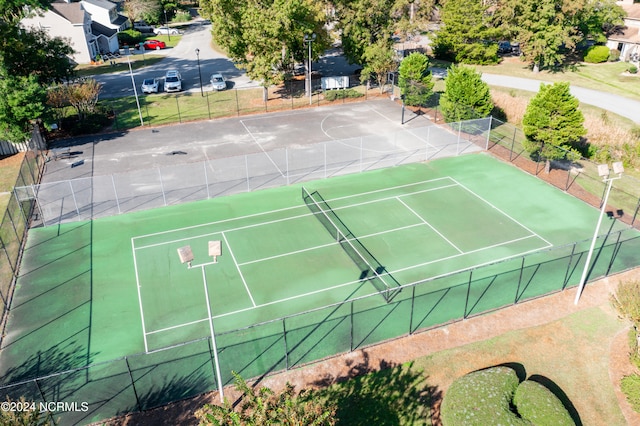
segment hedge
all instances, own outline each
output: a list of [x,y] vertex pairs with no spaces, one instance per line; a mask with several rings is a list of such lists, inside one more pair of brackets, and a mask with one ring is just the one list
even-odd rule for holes
[[588,49],[583,61],[590,63],[600,63],[605,62],[609,59],[610,51],[608,47],[600,45],[596,46],[593,46]]
[[521,417],[530,421],[537,426],[575,426],[575,423],[567,410],[559,399],[548,389],[542,385],[533,381],[528,380],[521,383],[518,387],[515,393],[513,403]]

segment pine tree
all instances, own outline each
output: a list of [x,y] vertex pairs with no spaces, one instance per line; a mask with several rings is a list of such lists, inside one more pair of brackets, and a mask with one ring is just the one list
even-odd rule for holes
[[442,96],[440,102],[441,111],[444,117],[445,121],[450,122],[474,119],[488,116],[491,112],[493,108],[493,102],[491,96],[489,87],[481,78],[481,74],[469,67],[453,65],[448,71],[448,74],[445,80],[445,92]]
[[422,53],[414,52],[402,60],[399,69],[399,81],[398,83],[406,105],[415,106],[424,105],[432,95],[432,90],[434,86],[431,73],[428,71],[429,61],[428,57]]
[[546,171],[550,171],[550,161],[561,159],[575,159],[581,156],[576,149],[582,138],[586,133],[583,114],[578,108],[580,103],[570,92],[569,82],[561,82],[549,85],[541,84],[539,91],[527,107],[523,120],[523,129],[526,139],[522,146],[535,158],[546,160]]

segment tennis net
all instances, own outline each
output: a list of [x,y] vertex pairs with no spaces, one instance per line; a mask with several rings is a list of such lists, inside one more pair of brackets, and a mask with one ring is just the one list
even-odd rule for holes
[[309,193],[306,188],[302,187],[302,196],[305,203],[314,215],[323,225],[336,240],[360,270],[361,271],[360,280],[371,282],[387,302],[391,301],[396,294],[400,291],[400,284],[393,278],[373,255],[349,229],[328,204],[324,198],[316,191]]

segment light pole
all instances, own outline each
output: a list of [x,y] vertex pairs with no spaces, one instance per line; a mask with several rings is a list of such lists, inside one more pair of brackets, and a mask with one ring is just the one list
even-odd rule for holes
[[130,61],[130,55],[127,55],[129,69],[133,88],[137,106],[138,109],[141,126],[144,126],[144,123],[142,115],[138,96],[134,78]]
[[309,105],[313,104],[312,103],[312,82],[311,78],[312,74],[312,44],[316,38],[316,34],[312,33],[311,35],[305,34],[304,37],[304,42],[308,44],[309,53],[308,54],[308,64],[307,69],[308,73],[307,90],[309,98]]
[[621,178],[624,171],[624,168],[622,162],[617,162],[613,164],[613,171],[617,176],[612,177],[608,165],[602,164],[598,166],[598,173],[603,180],[607,185],[604,199],[602,204],[598,221],[595,230],[591,245],[588,253],[583,272],[576,295],[574,302],[576,306],[586,283],[592,255],[594,250],[600,227],[602,219],[603,218],[613,181]]
[[200,52],[199,48],[196,48],[195,51],[197,57],[197,61],[199,77],[200,86],[201,92],[201,96],[204,97],[203,89],[202,85],[202,81],[200,65],[199,56],[199,52]]
[[165,25],[165,26],[167,29],[168,41],[170,41],[170,33],[168,25],[167,14],[166,9],[164,9]]

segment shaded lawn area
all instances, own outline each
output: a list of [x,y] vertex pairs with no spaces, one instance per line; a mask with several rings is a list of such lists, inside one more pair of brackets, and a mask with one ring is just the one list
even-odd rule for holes
[[[348,380],[338,379],[340,383],[320,391],[320,395],[333,401],[338,405],[338,424],[359,425],[389,424],[406,425],[424,425],[439,424],[433,406],[437,406],[440,399],[454,380],[470,372],[496,365],[508,364],[527,377],[542,376],[553,386],[566,396],[563,401],[579,425],[625,425],[626,421],[619,407],[609,375],[609,352],[611,342],[616,334],[628,327],[625,322],[618,320],[613,309],[606,305],[584,310],[548,324],[507,333],[498,337],[425,356],[403,365],[390,365],[390,369],[368,374]],[[356,365],[351,368],[356,371],[370,371],[368,365]],[[321,379],[315,384],[322,385]]]

